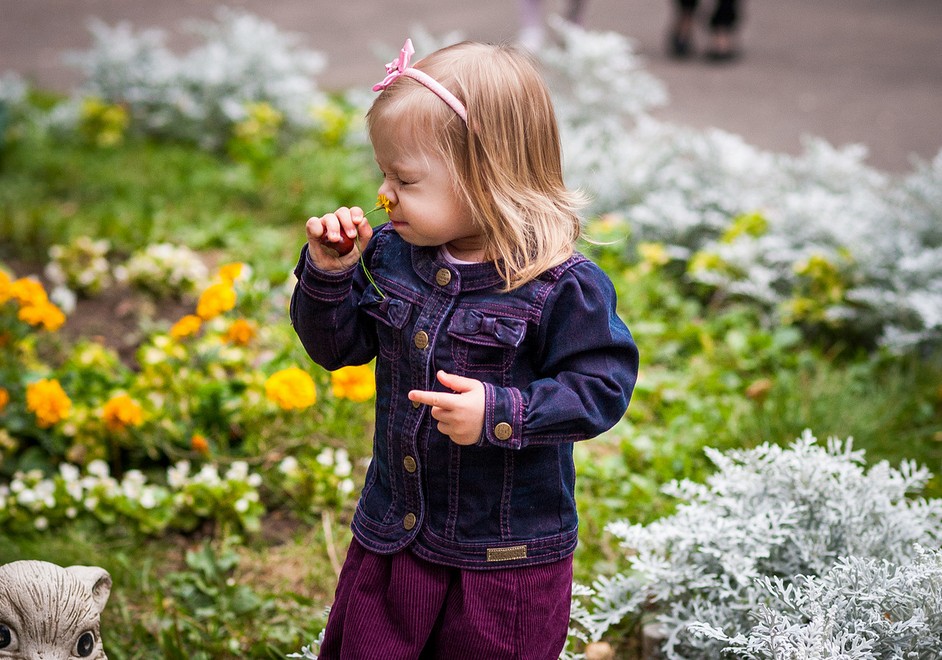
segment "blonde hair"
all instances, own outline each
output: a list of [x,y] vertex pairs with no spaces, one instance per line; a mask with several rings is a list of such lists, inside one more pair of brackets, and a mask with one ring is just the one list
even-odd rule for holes
[[473,211],[474,222],[479,224],[485,239],[485,258],[494,261],[509,291],[515,289],[569,258],[582,229],[578,210],[583,204],[583,196],[564,187],[559,132],[549,92],[533,60],[511,46],[464,42],[434,52],[414,65],[450,90],[467,108],[467,124],[443,101],[417,81],[402,76],[379,95],[366,116],[371,137],[378,130],[409,127],[420,147],[442,156],[450,168],[459,194]]

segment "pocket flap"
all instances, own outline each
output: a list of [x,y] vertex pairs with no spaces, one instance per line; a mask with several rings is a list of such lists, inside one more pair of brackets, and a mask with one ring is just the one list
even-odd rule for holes
[[404,327],[411,315],[412,305],[405,301],[393,298],[387,295],[382,299],[374,289],[370,288],[365,291],[359,305],[363,311],[387,325],[400,330]]
[[458,309],[449,324],[448,331],[449,335],[463,340],[469,343],[490,346],[499,346],[516,347],[520,345],[526,333],[527,324],[525,320],[513,318],[492,316],[472,309]]

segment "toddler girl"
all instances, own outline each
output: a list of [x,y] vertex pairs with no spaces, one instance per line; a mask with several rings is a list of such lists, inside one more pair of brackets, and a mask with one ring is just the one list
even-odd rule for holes
[[[378,192],[388,200],[389,222],[373,232],[360,207],[346,208],[308,220],[290,319],[310,357],[329,370],[376,361],[376,427],[372,457],[352,524],[354,538],[345,560],[321,648],[321,658],[549,659],[558,657],[567,637],[577,520],[574,492],[573,443],[605,432],[625,414],[637,374],[638,354],[630,332],[616,314],[614,286],[598,267],[573,250],[580,231],[579,198],[563,185],[558,130],[548,92],[533,62],[510,47],[463,43],[440,50],[412,66],[410,41],[374,90],[381,92],[367,115],[369,134],[384,180]],[[358,267],[358,248],[343,257],[319,243],[324,234],[336,242],[342,233],[364,245],[363,268]]]

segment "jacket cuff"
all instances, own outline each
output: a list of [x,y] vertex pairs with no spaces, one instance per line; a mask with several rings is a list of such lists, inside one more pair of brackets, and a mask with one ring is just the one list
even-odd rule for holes
[[328,303],[336,303],[343,300],[348,294],[353,281],[353,275],[357,265],[354,265],[342,271],[324,271],[318,268],[309,257],[307,243],[301,249],[299,261],[294,271],[299,287],[304,294],[316,301]]
[[485,391],[485,418],[483,435],[482,439],[483,443],[506,449],[520,449],[524,446],[523,439],[523,401],[520,391],[515,388],[498,387],[489,383],[484,383]]

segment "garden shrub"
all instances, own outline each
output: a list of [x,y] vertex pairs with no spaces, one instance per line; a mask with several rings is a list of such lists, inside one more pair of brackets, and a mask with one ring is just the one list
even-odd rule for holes
[[883,660],[889,658],[910,658],[916,660],[933,660],[942,656],[942,551],[917,547],[915,560],[901,565],[884,560],[854,557],[842,558],[823,576],[799,576],[790,584],[779,578],[762,578],[761,583],[772,596],[772,604],[762,606],[754,616],[757,622],[747,633],[730,637],[721,631],[706,625],[692,627],[699,632],[729,645],[723,650],[728,656],[760,660],[787,658],[798,660]]
[[665,102],[664,87],[642,70],[628,38],[614,33],[592,33],[559,23],[561,44],[541,54],[559,113],[568,181],[590,194],[592,213],[621,215],[631,229],[628,256],[637,242],[664,243],[670,258],[685,265],[688,279],[732,296],[744,298],[768,310],[771,323],[794,323],[832,340],[838,338],[868,345],[877,341],[899,349],[942,335],[942,194],[942,152],[931,162],[916,161],[914,173],[895,178],[865,165],[866,148],[857,144],[837,149],[820,139],[807,138],[802,155],[768,153],[746,143],[741,137],[718,130],[700,131],[655,120],[649,111]]
[[249,118],[257,104],[264,103],[279,113],[288,127],[304,127],[313,124],[312,108],[324,100],[313,78],[323,67],[324,59],[321,54],[298,47],[298,36],[283,33],[273,24],[248,13],[220,7],[214,21],[189,22],[191,30],[204,42],[180,57],[164,46],[166,34],[154,29],[135,32],[127,22],[111,27],[97,20],[89,25],[95,43],[88,51],[73,54],[71,60],[85,73],[86,79],[79,91],[80,96],[126,107],[136,128],[148,134],[186,140],[212,149],[225,145],[234,124]]
[[[638,624],[650,616],[663,626],[667,658],[719,658],[726,641],[752,630],[754,615],[772,606],[771,583],[788,593],[789,585],[808,585],[807,578],[827,575],[842,559],[877,560],[901,567],[912,561],[917,543],[934,548],[942,538],[942,500],[910,499],[909,495],[919,491],[930,477],[928,471],[904,460],[896,470],[883,461],[865,471],[863,451],[853,451],[851,441],[829,440],[826,450],[808,430],[787,449],[767,444],[751,450],[706,451],[718,470],[702,484],[685,481],[671,483],[664,492],[681,500],[675,513],[645,526],[619,521],[609,524],[608,531],[620,540],[630,570],[594,582],[592,604],[587,611],[574,610],[588,638],[599,639],[609,628],[627,619]],[[851,619],[857,614],[850,610],[835,616]]]

